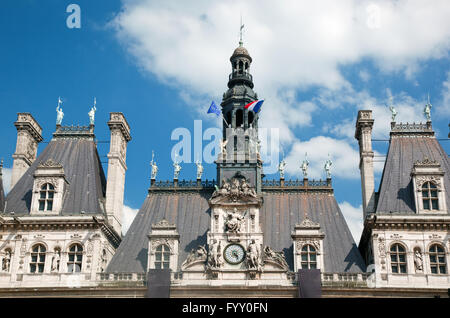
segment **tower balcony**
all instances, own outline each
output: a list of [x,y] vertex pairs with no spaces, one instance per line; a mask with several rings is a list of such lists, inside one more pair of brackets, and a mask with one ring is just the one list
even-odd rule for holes
[[240,82],[244,82],[249,86],[252,88],[253,88],[253,78],[251,74],[247,72],[243,72],[241,73],[237,71],[229,74],[229,78],[228,87],[230,88],[235,84]]

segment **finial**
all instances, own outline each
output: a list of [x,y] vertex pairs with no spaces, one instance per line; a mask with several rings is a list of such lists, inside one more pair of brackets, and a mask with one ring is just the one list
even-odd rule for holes
[[3,162],[3,158],[1,158],[0,163],[0,176],[2,176]]
[[242,24],[242,15],[241,13],[241,17],[240,30],[240,37],[239,46],[242,47],[243,45],[242,31],[244,27],[244,24]]
[[301,168],[303,172],[304,178],[308,177],[307,176],[307,170],[309,165],[309,161],[307,159],[307,153],[305,153],[305,159],[302,163]]

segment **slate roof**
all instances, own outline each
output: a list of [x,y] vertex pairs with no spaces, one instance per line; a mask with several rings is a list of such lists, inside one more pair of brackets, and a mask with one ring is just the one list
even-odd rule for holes
[[391,138],[387,157],[379,190],[379,196],[376,209],[376,213],[414,213],[416,212],[411,172],[415,161],[420,160],[427,159],[439,161],[441,168],[445,173],[444,178],[444,185],[446,190],[446,202],[450,202],[450,169],[450,159],[438,141],[434,136],[411,136],[398,134]]
[[[291,234],[296,223],[300,223],[305,218],[305,212],[312,221],[319,222],[324,235],[325,272],[360,272],[365,270],[364,262],[352,237],[344,218],[334,197],[331,193],[294,192],[263,191],[264,202],[261,212],[261,223],[264,234],[264,244],[270,246],[277,251],[283,251],[291,270],[293,270],[292,241]],[[180,238],[178,268],[183,263],[191,249],[207,243],[207,232],[210,226],[210,209],[207,201],[212,193],[212,189],[195,192],[170,191],[162,192],[150,192],[107,268],[107,272],[144,272],[147,267],[148,235],[151,230],[151,225],[165,219],[172,224],[176,224]]]
[[93,138],[82,138],[71,137],[67,138],[54,138],[50,142],[27,171],[11,190],[6,198],[7,204],[6,213],[8,214],[12,211],[17,215],[26,215],[30,213],[32,191],[34,179],[33,175],[38,165],[42,162],[52,159],[63,166],[66,179],[69,183],[64,199],[61,215],[80,215],[82,210],[87,214],[104,214],[103,204],[105,196],[106,182],[104,172],[100,162],[96,146]]

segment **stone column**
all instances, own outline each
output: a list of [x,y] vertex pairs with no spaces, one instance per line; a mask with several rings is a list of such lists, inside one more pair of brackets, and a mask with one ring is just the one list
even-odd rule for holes
[[374,176],[373,163],[374,154],[371,141],[374,121],[372,117],[372,110],[359,110],[356,125],[355,137],[359,142],[360,162],[359,166],[361,175],[362,195],[363,217],[365,219],[368,213],[374,212],[375,206]]
[[17,130],[17,135],[16,150],[12,157],[14,158],[11,179],[11,188],[13,188],[17,182],[34,162],[36,158],[38,144],[43,140],[42,133],[42,129],[30,113],[18,113],[18,119],[14,124]]
[[106,195],[106,209],[108,222],[109,222],[120,237],[121,233],[121,223],[123,207],[124,190],[125,182],[125,174],[127,169],[126,162],[126,156],[127,144],[131,139],[130,132],[130,128],[123,114],[121,113],[110,113],[110,121],[107,122],[111,132],[110,151],[108,155],[108,169]]

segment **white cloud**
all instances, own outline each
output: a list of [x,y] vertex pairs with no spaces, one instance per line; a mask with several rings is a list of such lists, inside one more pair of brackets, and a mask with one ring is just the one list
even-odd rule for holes
[[345,201],[339,204],[340,208],[344,216],[348,226],[356,243],[358,244],[360,239],[363,228],[363,217],[362,204],[357,208],[354,207],[349,203]]
[[436,114],[439,115],[449,117],[450,115],[450,72],[447,72],[447,77],[446,81],[443,82],[441,91],[442,99],[439,104],[440,104],[436,109]]
[[367,82],[369,81],[371,76],[370,75],[368,71],[366,70],[361,70],[358,74],[362,81]]
[[3,167],[3,175],[2,177],[3,181],[3,185],[5,193],[6,196],[9,193],[10,189],[11,179],[11,175],[12,169],[10,168]]
[[125,235],[137,214],[139,210],[140,209],[134,209],[128,206],[124,205],[122,215],[122,235]]
[[299,178],[303,178],[300,166],[305,157],[305,153],[307,153],[309,163],[308,172],[308,178],[313,179],[326,179],[324,167],[325,162],[328,158],[328,152],[333,163],[331,172],[333,176],[338,176],[344,178],[358,178],[359,174],[358,166],[359,160],[359,153],[349,145],[347,141],[335,139],[323,136],[316,136],[307,141],[295,141],[289,154],[285,159],[287,164],[286,168],[286,172]]
[[[402,72],[411,80],[423,60],[446,56],[450,45],[450,7],[446,0],[433,1],[433,5],[420,0],[410,1],[338,1],[304,2],[293,0],[278,1],[276,6],[271,0],[234,1],[175,1],[165,2],[149,0],[126,0],[120,13],[110,24],[116,29],[118,37],[143,71],[152,74],[163,82],[178,88],[185,101],[191,103],[195,112],[203,112],[207,105],[198,100],[219,99],[226,86],[227,75],[230,71],[229,58],[238,41],[239,18],[242,11],[245,26],[244,43],[254,60],[252,70],[257,91],[261,91],[266,101],[264,112],[261,116],[261,124],[267,127],[275,124],[281,128],[280,141],[291,144],[295,139],[292,131],[295,127],[311,125],[311,115],[318,109],[315,103],[296,103],[295,93],[310,87],[322,87],[326,90],[337,91],[351,87],[339,70],[340,66],[355,63],[364,58],[371,58],[383,72]],[[399,111],[409,118],[408,109],[399,107]],[[367,74],[361,72],[362,79],[367,78]]]

